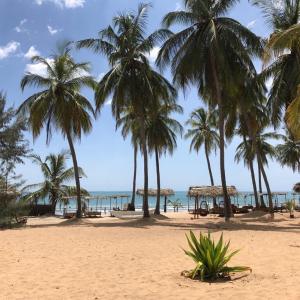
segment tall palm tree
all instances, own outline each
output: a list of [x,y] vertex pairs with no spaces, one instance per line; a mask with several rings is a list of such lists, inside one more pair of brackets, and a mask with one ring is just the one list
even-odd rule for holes
[[143,201],[144,217],[149,217],[148,196],[148,155],[146,139],[146,110],[150,107],[156,107],[159,102],[172,103],[177,96],[177,93],[173,86],[161,75],[152,68],[147,58],[150,52],[162,38],[169,36],[169,30],[158,31],[146,36],[145,32],[148,16],[149,4],[140,4],[137,13],[128,13],[120,14],[113,19],[113,25],[99,32],[99,37],[96,39],[88,39],[77,42],[79,48],[89,48],[98,53],[104,54],[107,58],[111,68],[105,75],[98,84],[95,95],[97,111],[99,111],[107,98],[112,96],[112,111],[117,120],[125,108],[132,107],[133,110],[139,124],[141,145],[144,162],[144,196]]
[[[246,163],[255,158],[257,159],[259,176],[259,189],[261,194],[262,192],[261,183],[261,179],[260,174],[262,174],[269,195],[270,191],[269,182],[265,170],[265,166],[268,166],[268,157],[272,159],[276,157],[276,150],[274,146],[267,141],[270,139],[279,139],[283,136],[274,132],[265,133],[259,130],[255,137],[255,152],[253,151],[252,140],[251,138],[248,139],[244,136],[243,142],[238,145],[235,158],[238,162],[243,158],[245,159]],[[273,206],[272,197],[269,197],[269,209],[272,216],[273,214]],[[261,206],[265,208],[265,205],[262,196],[261,199]]]
[[[270,121],[266,107],[266,88],[264,83],[255,73],[254,76],[246,77],[242,85],[238,88],[240,95],[239,97],[230,98],[230,105],[227,106],[228,113],[225,126],[227,139],[230,140],[237,134],[243,138],[244,147],[245,152],[241,153],[238,148],[238,153],[235,160],[238,162],[242,159],[244,159],[244,164],[248,166],[250,171],[256,208],[258,209],[260,205],[257,189],[256,178],[254,168],[254,158],[261,156],[256,146],[256,135],[260,128],[268,126]],[[272,201],[271,191],[267,187],[269,201]],[[262,197],[260,202],[263,202]]]
[[231,202],[226,187],[224,126],[226,101],[229,95],[236,92],[234,86],[237,81],[242,81],[246,74],[255,73],[255,69],[251,59],[251,55],[261,55],[262,49],[262,44],[260,39],[237,21],[226,16],[229,10],[238,1],[232,0],[224,0],[215,2],[211,0],[184,0],[185,10],[172,12],[168,13],[164,18],[163,22],[165,26],[169,27],[174,24],[179,24],[186,27],[184,29],[168,38],[161,49],[156,63],[161,67],[171,63],[174,80],[177,84],[184,88],[191,83],[195,83],[201,96],[212,106],[218,106],[218,124],[220,139],[220,171],[225,203],[225,218],[227,222],[231,215]]
[[[75,172],[74,167],[70,168],[66,168],[66,161],[69,157],[69,152],[62,152],[58,155],[52,154],[48,155],[43,161],[39,155],[32,155],[31,157],[34,163],[38,164],[41,170],[44,177],[44,181],[40,183],[28,185],[22,189],[22,192],[25,193],[23,199],[30,202],[35,201],[39,199],[45,199],[47,196],[52,207],[52,212],[54,215],[57,202],[65,196],[72,196],[76,191],[76,187],[67,185],[65,184],[74,179]],[[86,176],[82,169],[79,166],[78,170],[80,176]],[[85,190],[81,188],[81,195],[88,195],[89,193]]]
[[140,145],[139,132],[139,124],[138,124],[136,116],[134,114],[133,109],[129,107],[123,112],[121,114],[119,119],[117,119],[116,126],[116,128],[122,127],[121,132],[124,139],[130,134],[131,134],[131,142],[133,146],[134,150],[134,157],[133,176],[132,197],[130,205],[130,210],[135,210],[135,204],[136,188],[137,166],[137,158],[138,150]]
[[21,82],[21,89],[23,90],[27,87],[36,87],[41,90],[27,98],[19,108],[19,113],[29,117],[29,124],[34,138],[40,135],[42,129],[45,128],[47,136],[46,141],[48,144],[51,138],[53,129],[61,132],[63,137],[67,138],[73,162],[76,186],[77,202],[77,217],[80,218],[82,214],[81,203],[81,194],[78,164],[74,144],[74,139],[81,139],[82,134],[90,132],[92,128],[91,118],[94,114],[94,110],[88,99],[81,94],[81,89],[85,87],[94,87],[94,81],[92,77],[87,74],[90,66],[86,63],[76,63],[71,56],[69,48],[63,48],[61,52],[52,56],[52,62],[40,56],[36,56],[32,58],[32,62],[39,63],[46,68],[46,75],[26,73]]
[[293,172],[297,171],[300,172],[300,146],[299,142],[297,142],[289,132],[290,131],[286,131],[286,135],[282,135],[283,143],[276,146],[277,156],[278,159],[282,166],[287,166],[291,168],[292,168]]
[[241,136],[242,134],[243,142],[239,144],[236,150],[235,160],[238,164],[241,161],[245,162],[244,163],[250,170],[252,182],[256,209],[260,209],[260,206],[257,189],[254,167],[255,151],[253,151],[253,142],[247,138],[247,134],[245,130],[243,130]]
[[148,147],[149,151],[155,153],[156,168],[157,180],[157,198],[155,212],[156,216],[160,214],[160,168],[159,159],[161,155],[167,152],[172,155],[174,150],[177,146],[176,138],[178,133],[182,136],[183,128],[179,122],[171,117],[171,113],[183,113],[182,107],[176,104],[170,105],[162,105],[156,108],[152,108],[147,115],[148,116],[146,128],[146,134]]
[[272,114],[272,120],[275,126],[280,125],[281,117],[287,107],[295,98],[297,94],[297,89],[300,82],[300,31],[299,23],[300,21],[300,0],[287,0],[283,1],[273,0],[251,0],[254,4],[261,8],[265,16],[266,20],[273,30],[266,46],[264,59],[265,67],[261,75],[264,79],[273,78],[272,86],[269,95],[268,104]]
[[[204,146],[205,155],[211,183],[211,186],[214,186],[214,180],[209,157],[212,151],[216,151],[217,147],[219,144],[219,136],[216,130],[217,128],[217,118],[216,111],[208,111],[203,108],[199,108],[192,112],[190,118],[190,119],[185,123],[191,127],[186,133],[185,138],[191,138],[190,151],[194,150],[198,153],[202,146]],[[214,207],[217,205],[215,197],[213,203]]]

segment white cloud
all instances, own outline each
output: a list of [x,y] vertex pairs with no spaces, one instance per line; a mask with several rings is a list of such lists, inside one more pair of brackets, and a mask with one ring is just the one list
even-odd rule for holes
[[24,25],[27,21],[27,19],[24,19],[20,21],[19,25],[15,27],[15,31],[19,33],[27,31],[26,30],[24,27]]
[[270,91],[272,87],[273,83],[273,78],[269,78],[266,82],[266,87],[268,91]]
[[182,7],[180,2],[176,2],[175,11],[179,11],[183,8]]
[[36,56],[40,55],[40,52],[33,46],[31,46],[28,50],[24,55],[24,56],[26,59],[30,59],[34,56]]
[[257,20],[254,20],[252,21],[247,24],[247,28],[250,29],[254,28],[256,24]]
[[44,3],[48,2],[52,3],[61,8],[72,8],[83,7],[85,3],[86,0],[35,0],[35,2],[37,5],[41,5]]
[[47,28],[50,34],[53,35],[54,35],[60,31],[59,29],[54,29],[52,26],[48,25]]
[[147,56],[150,62],[153,63],[156,61],[158,54],[160,50],[160,48],[158,47],[154,47]]
[[105,101],[105,105],[108,106],[112,104],[112,99],[109,99],[106,103]]
[[83,7],[85,2],[85,0],[64,0],[66,8],[70,8]]
[[[25,68],[25,72],[36,74],[43,76],[45,76],[47,73],[47,68],[45,64],[41,63],[30,63],[32,64],[27,64]],[[47,58],[46,60],[50,65],[52,64],[54,60],[50,58]]]
[[20,47],[20,43],[15,41],[11,41],[4,46],[0,46],[0,60],[6,58],[10,55],[16,52],[19,47]]

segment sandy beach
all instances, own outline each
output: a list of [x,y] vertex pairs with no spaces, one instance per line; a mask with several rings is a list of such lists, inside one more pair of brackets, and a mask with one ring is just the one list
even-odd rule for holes
[[[66,220],[54,217],[30,219],[26,228],[0,231],[0,299],[211,299],[300,299],[300,213],[296,214],[296,219],[292,220],[288,218],[288,214],[276,214],[275,222],[269,222],[265,216],[236,217],[232,224],[224,224],[222,219],[215,217],[202,218],[198,220],[191,220],[191,216],[185,213],[170,213],[157,219],[146,220],[123,220],[107,217],[99,219],[84,219],[80,221]],[[206,232],[210,230],[216,238],[223,232],[226,240],[231,239],[231,249],[241,249],[240,253],[232,260],[232,264],[249,265],[253,270],[252,274],[235,275],[231,281],[210,284],[186,279],[180,275],[181,271],[192,268],[194,263],[185,256],[181,248],[187,246],[185,235],[189,229]]]

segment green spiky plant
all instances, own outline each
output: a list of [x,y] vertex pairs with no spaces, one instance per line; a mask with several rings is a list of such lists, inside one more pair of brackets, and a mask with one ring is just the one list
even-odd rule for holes
[[200,232],[200,236],[198,240],[194,233],[190,230],[190,236],[186,235],[187,240],[191,251],[184,250],[185,254],[192,258],[196,262],[196,266],[192,271],[183,272],[184,275],[188,277],[193,279],[198,278],[202,281],[209,280],[215,280],[219,278],[224,278],[229,277],[230,273],[242,272],[247,271],[252,271],[250,267],[240,266],[228,267],[227,264],[235,254],[239,253],[239,250],[228,253],[230,242],[224,243],[222,234],[218,242],[216,244],[211,237],[209,232],[207,236]]
[[293,199],[291,200],[286,201],[285,206],[286,204],[286,207],[290,214],[290,218],[294,218],[294,211],[296,207],[296,201]]

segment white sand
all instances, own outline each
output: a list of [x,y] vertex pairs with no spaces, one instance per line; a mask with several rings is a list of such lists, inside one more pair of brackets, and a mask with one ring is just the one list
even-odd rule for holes
[[[287,214],[277,214],[275,221],[271,223],[263,216],[255,215],[250,218],[236,217],[233,224],[225,225],[221,219],[214,217],[202,218],[198,220],[191,220],[189,214],[177,213],[155,220],[118,220],[114,218],[83,220],[79,222],[67,221],[56,218],[39,218],[29,220],[27,228],[0,231],[0,299],[138,299],[276,299],[300,299],[300,213],[295,220],[290,220]],[[234,258],[231,264],[246,265],[252,267],[253,273],[233,281],[211,284],[186,279],[180,275],[181,271],[193,268],[193,262],[185,256],[181,248],[187,246],[184,234],[190,229],[207,231],[207,227],[214,232],[213,236],[218,237],[223,230],[225,240],[230,239],[232,249],[240,248],[241,252]]]

